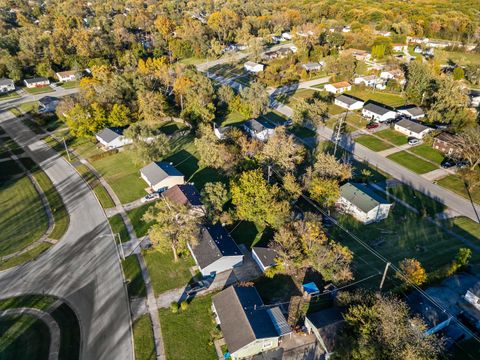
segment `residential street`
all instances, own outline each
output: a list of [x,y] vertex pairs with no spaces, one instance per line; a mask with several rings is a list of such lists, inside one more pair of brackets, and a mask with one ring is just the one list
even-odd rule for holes
[[23,103],[35,101],[47,96],[61,97],[77,93],[79,90],[78,88],[74,88],[66,89],[62,87],[51,87],[56,91],[46,93],[36,94],[31,94],[24,92],[20,97],[3,100],[0,100],[0,111],[2,111],[12,107],[17,106]]
[[[129,359],[134,359],[131,324],[128,298],[120,265],[118,252],[103,210],[91,190],[71,165],[43,142],[37,140],[35,134],[19,121],[9,112],[0,112],[0,124],[17,143],[26,149],[29,154],[45,171],[61,195],[70,216],[70,225],[65,235],[59,243],[33,261],[17,267],[0,272],[0,297],[4,298],[27,294],[46,294],[62,298],[75,312],[79,320],[81,331],[81,359]],[[10,100],[21,102],[29,100],[22,98]]]

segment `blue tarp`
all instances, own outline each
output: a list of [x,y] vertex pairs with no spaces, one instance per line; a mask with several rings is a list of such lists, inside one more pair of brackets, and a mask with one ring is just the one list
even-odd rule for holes
[[316,294],[320,292],[317,286],[314,282],[310,282],[312,283],[303,284],[303,290],[308,294]]

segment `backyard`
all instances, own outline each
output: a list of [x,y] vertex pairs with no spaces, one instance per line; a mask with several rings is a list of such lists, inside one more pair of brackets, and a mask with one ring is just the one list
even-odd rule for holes
[[363,87],[357,86],[353,86],[351,91],[347,92],[348,95],[351,95],[361,99],[364,101],[372,100],[389,106],[396,107],[406,104],[406,100],[399,94],[386,92],[377,90],[373,90]]

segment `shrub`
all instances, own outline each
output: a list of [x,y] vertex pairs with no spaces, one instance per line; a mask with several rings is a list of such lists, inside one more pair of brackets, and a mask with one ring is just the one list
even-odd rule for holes
[[182,303],[181,301],[180,307],[182,311],[183,311],[187,310],[188,306],[188,302],[187,301],[183,301]]
[[170,305],[170,309],[172,313],[177,313],[178,311],[178,306],[177,302],[173,301]]

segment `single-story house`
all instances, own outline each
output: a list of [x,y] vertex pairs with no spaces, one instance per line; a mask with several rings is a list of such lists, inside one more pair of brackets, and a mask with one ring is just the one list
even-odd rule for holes
[[284,40],[289,41],[287,40],[292,40],[292,35],[288,32],[284,32],[284,34],[283,32],[281,36]]
[[24,82],[27,88],[31,88],[48,86],[50,83],[50,82],[47,78],[39,77],[40,78],[24,79]]
[[469,97],[469,101],[470,107],[471,107],[475,108],[480,107],[480,91],[471,90],[468,95]]
[[429,40],[426,42],[427,46],[434,48],[445,48],[451,46],[461,45],[461,42],[450,41],[446,40]]
[[204,213],[204,207],[201,201],[200,195],[193,184],[179,184],[181,185],[176,185],[167,190],[162,193],[162,196],[167,199],[173,203],[182,205],[186,205],[197,213],[203,215]]
[[395,123],[394,129],[397,131],[410,137],[415,137],[413,138],[422,139],[429,132],[433,130],[433,129],[429,127],[414,121],[407,119],[403,119]]
[[321,347],[325,353],[325,358],[328,359],[333,352],[338,339],[339,334],[345,324],[345,321],[342,314],[338,308],[332,308],[309,314],[305,317],[305,326],[308,332],[315,335]]
[[149,186],[153,191],[166,190],[176,185],[185,184],[184,176],[181,172],[176,169],[171,163],[163,162],[153,162],[139,170],[141,177]]
[[38,112],[44,113],[49,112],[54,112],[60,100],[56,97],[49,96],[45,96],[38,100]]
[[389,202],[364,184],[348,182],[340,187],[340,197],[336,204],[363,224],[367,224],[380,221],[388,217],[390,209],[393,204]]
[[423,109],[415,105],[407,105],[400,107],[396,108],[397,112],[398,112],[406,116],[411,119],[417,120],[422,118],[425,117],[425,113],[424,113]]
[[386,37],[390,37],[391,35],[391,31],[377,31],[376,33],[381,36]]
[[411,44],[423,44],[428,42],[430,40],[427,38],[409,37],[407,37],[407,42]]
[[264,65],[259,63],[257,63],[250,61],[248,61],[244,63],[244,69],[250,72],[256,73],[260,72],[264,70]]
[[353,51],[351,52],[354,58],[358,61],[363,61],[367,59],[370,55],[370,53],[366,51],[357,49],[350,49]]
[[77,72],[75,71],[64,71],[62,72],[58,72],[55,74],[59,81],[62,82],[73,81],[77,80]]
[[339,82],[331,84],[326,84],[324,87],[325,91],[335,94],[340,94],[344,92],[349,91],[352,89],[352,85],[348,82],[344,81],[343,82]]
[[368,76],[360,76],[355,78],[354,80],[354,84],[358,85],[362,85],[362,84],[368,87],[375,87],[379,81],[379,80],[376,75],[370,75]]
[[362,116],[369,119],[379,122],[384,122],[396,118],[397,112],[393,109],[383,104],[378,103],[370,101],[364,104],[362,111]]
[[396,69],[394,70],[386,70],[381,72],[379,77],[385,80],[394,79],[399,79],[403,78],[404,74],[403,73],[400,69]]
[[104,148],[108,150],[120,148],[124,146],[132,143],[132,140],[123,136],[123,128],[113,127],[111,128],[106,128],[100,131],[95,135],[97,140]]
[[273,135],[275,127],[274,125],[262,119],[252,119],[242,124],[251,137],[261,141],[265,141],[269,139]]
[[421,46],[417,45],[416,47],[415,45],[414,52],[414,53],[421,54],[423,53],[423,48]]
[[6,78],[0,78],[0,93],[5,93],[16,90],[15,89],[15,85],[13,80]]
[[393,51],[398,52],[403,52],[408,50],[408,45],[404,44],[393,44],[392,47]]
[[224,272],[242,264],[244,256],[231,236],[223,226],[219,224],[208,224],[201,228],[201,234],[197,245],[188,245],[190,251],[203,276],[207,276]]
[[344,108],[348,110],[356,110],[361,109],[364,105],[364,101],[353,96],[345,94],[340,94],[342,95],[337,96],[334,101],[334,104],[340,107]]
[[324,65],[325,67],[325,62],[323,61],[319,61],[321,62],[312,62],[303,64],[302,67],[303,68],[308,72],[313,71],[317,71],[321,70]]
[[220,127],[214,124],[214,133],[218,139],[222,140],[226,138],[226,134],[228,133],[228,131],[233,127],[229,126]]
[[351,27],[347,25],[342,28],[342,32],[347,33],[351,31]]
[[212,300],[212,309],[215,315],[216,321],[220,326],[228,349],[233,360],[250,358],[255,355],[267,351],[278,348],[282,337],[292,332],[284,315],[279,307],[266,308],[262,300],[255,287],[251,286],[242,287],[238,286],[231,286],[215,295]]
[[263,272],[264,272],[269,268],[273,266],[275,266],[275,259],[277,256],[277,252],[273,249],[265,247],[253,247],[252,250],[252,256],[255,261],[262,271]]
[[440,151],[445,154],[450,155],[457,151],[457,137],[454,135],[446,132],[442,132],[437,136],[434,139],[432,147],[435,149]]

